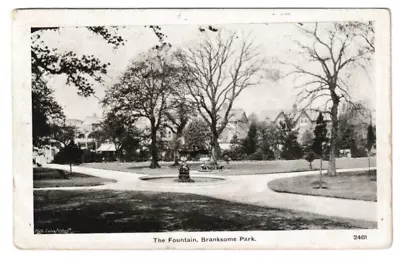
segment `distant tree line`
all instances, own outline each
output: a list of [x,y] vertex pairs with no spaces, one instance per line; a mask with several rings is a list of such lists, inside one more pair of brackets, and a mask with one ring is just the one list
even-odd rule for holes
[[[284,159],[289,160],[303,158],[312,151],[322,159],[327,153],[330,173],[336,174],[335,160],[341,149],[350,149],[352,156],[370,156],[375,141],[373,137],[375,129],[371,121],[361,124],[356,120],[360,109],[354,104],[348,91],[350,84],[346,75],[358,68],[365,68],[374,53],[374,32],[373,23],[334,23],[329,27],[319,27],[317,23],[313,28],[298,27],[301,32],[312,41],[311,47],[301,42],[294,42],[307,60],[320,65],[323,72],[314,71],[314,67],[309,68],[303,64],[284,64],[292,69],[286,76],[304,77],[304,82],[298,88],[300,101],[305,102],[307,107],[322,96],[329,96],[329,111],[332,120],[331,137],[328,142],[319,140],[321,129],[312,129],[299,140],[299,133],[292,115],[285,115],[284,120],[276,125],[252,119],[246,137],[241,140],[234,136],[231,148],[221,154],[218,140],[230,121],[232,107],[243,90],[269,80],[278,80],[275,76],[271,78],[265,59],[249,35],[242,35],[212,27],[198,29],[202,35],[197,43],[173,49],[159,25],[148,26],[158,38],[158,43],[134,58],[114,84],[107,89],[103,102],[104,120],[99,131],[92,134],[100,142],[112,142],[116,149],[114,156],[121,160],[150,160],[150,168],[159,168],[158,160],[171,157],[175,164],[181,154],[195,156],[206,151],[215,163],[224,156],[236,160],[261,160]],[[32,28],[31,35],[33,142],[35,149],[56,141],[63,151],[76,151],[72,133],[76,131],[65,124],[63,111],[52,96],[52,91],[46,80],[48,75],[65,75],[67,84],[76,87],[78,94],[87,97],[94,94],[93,82],[102,83],[110,64],[101,61],[92,55],[79,55],[70,51],[62,52],[55,48],[50,48],[43,39],[43,34],[61,30],[57,27],[45,28]],[[87,30],[116,48],[124,44],[123,38],[119,36],[117,27],[86,27]],[[167,128],[174,132],[174,139],[166,141],[164,137]],[[137,127],[138,120],[146,120],[145,127]],[[70,164],[79,157],[72,156],[67,160]],[[350,105],[344,111],[338,109],[343,104]],[[81,159],[91,158],[83,153]],[[322,37],[322,29],[328,37]],[[330,58],[322,58],[329,54]],[[351,52],[351,46],[356,52]]]
[[[232,160],[271,160],[282,159],[286,160],[305,159],[311,163],[315,159],[319,159],[328,160],[330,148],[330,139],[328,135],[327,123],[321,112],[317,119],[314,129],[308,129],[299,137],[299,130],[296,126],[293,116],[289,114],[284,114],[284,120],[278,123],[253,120],[250,123],[249,129],[245,138],[239,139],[235,135],[231,141],[231,147],[223,152],[223,156]],[[365,112],[356,111],[351,107],[347,107],[339,116],[339,127],[337,139],[336,155],[341,156],[340,151],[348,150],[352,157],[367,157],[370,153],[371,149],[375,146],[375,127],[367,120],[362,120],[362,116]]]

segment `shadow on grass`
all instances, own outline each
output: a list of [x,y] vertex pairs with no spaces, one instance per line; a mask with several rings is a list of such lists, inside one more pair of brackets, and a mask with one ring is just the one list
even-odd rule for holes
[[67,171],[63,171],[55,169],[45,168],[33,168],[33,187],[36,188],[66,187],[84,187],[104,185],[104,184],[116,182],[115,180],[93,176],[85,174],[79,173],[74,172],[70,173]]
[[180,193],[163,193],[128,191],[96,190],[87,190],[71,191],[54,190],[50,191],[34,191],[34,223],[35,233],[106,233],[139,232],[195,231],[235,231],[258,230],[293,230],[316,229],[353,229],[376,228],[376,223],[329,217],[313,214],[273,208],[262,207],[238,203],[196,195]]

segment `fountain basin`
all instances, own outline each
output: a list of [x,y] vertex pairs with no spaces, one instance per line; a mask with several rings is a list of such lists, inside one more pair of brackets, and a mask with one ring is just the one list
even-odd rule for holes
[[224,184],[229,182],[230,180],[226,178],[221,176],[201,174],[190,174],[190,178],[194,182],[179,182],[179,179],[177,175],[166,175],[150,176],[148,175],[140,177],[139,179],[143,184],[150,185],[179,187],[212,186]]

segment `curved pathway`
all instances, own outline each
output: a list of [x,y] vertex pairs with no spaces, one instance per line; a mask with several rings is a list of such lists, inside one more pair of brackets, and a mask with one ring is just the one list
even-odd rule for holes
[[[206,186],[193,184],[187,185],[162,185],[159,183],[152,183],[139,180],[142,175],[133,173],[106,170],[74,166],[73,171],[94,176],[116,180],[117,182],[99,186],[85,187],[75,187],[43,188],[34,190],[40,190],[63,189],[67,190],[80,189],[102,189],[171,192],[180,192],[197,194],[226,200],[262,206],[308,212],[323,215],[364,220],[377,222],[377,202],[323,197],[275,192],[268,187],[268,182],[277,179],[305,175],[318,174],[318,171],[298,172],[258,175],[226,176],[230,183],[219,184],[217,183]],[[49,164],[43,167],[69,170],[69,166]],[[338,172],[358,171],[365,170],[365,168],[353,169],[338,170]],[[196,176],[199,172],[193,171],[191,175]]]

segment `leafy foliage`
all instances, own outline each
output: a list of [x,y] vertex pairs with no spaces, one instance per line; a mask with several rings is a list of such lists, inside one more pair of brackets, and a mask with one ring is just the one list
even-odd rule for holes
[[243,140],[239,140],[236,135],[232,137],[230,149],[224,151],[223,154],[229,156],[233,160],[272,160],[276,158],[276,154],[278,151],[278,143],[279,145],[278,136],[278,131],[275,125],[271,124],[261,121],[262,122],[253,120],[249,128],[247,137]]
[[118,26],[112,26],[108,27],[100,26],[88,26],[90,27],[86,27],[89,31],[99,36],[104,39],[107,43],[111,45],[115,48],[117,48],[123,45],[124,45],[125,41],[119,34],[118,36]]
[[105,113],[105,118],[102,122],[99,129],[91,133],[91,136],[96,139],[98,143],[110,142],[114,144],[116,149],[116,155],[121,159],[125,161],[128,160],[132,160],[135,155],[135,151],[139,148],[141,142],[140,138],[142,134],[134,125],[129,119],[120,114],[116,115],[115,113]]
[[260,161],[264,159],[264,154],[262,150],[261,149],[257,149],[254,153],[250,154],[247,158],[250,160],[258,160]]
[[306,152],[305,159],[308,163],[309,162],[310,169],[312,169],[312,163],[316,158],[317,157],[315,153],[315,151],[314,153],[311,149],[307,149]]
[[[61,52],[56,48],[51,48],[42,38],[44,32],[54,32],[54,37],[58,37],[56,33],[61,28],[55,27],[48,28],[31,28],[31,62],[33,78],[34,81],[39,80],[47,75],[65,75],[67,85],[77,86],[79,94],[86,97],[94,93],[92,79],[99,83],[103,82],[102,76],[107,73],[107,67],[111,64],[101,62],[98,58],[92,55],[85,55],[79,56],[74,52],[71,51]],[[116,48],[124,43],[123,39],[117,35],[117,27],[104,27],[99,26],[95,27],[85,27],[91,32],[101,37]]]
[[279,149],[278,147],[279,143],[279,134],[278,129],[275,124],[272,124],[264,122],[260,122],[258,125],[258,144],[259,150],[260,148],[263,153],[263,159],[266,160],[271,160],[275,159]]
[[352,157],[364,157],[368,154],[366,153],[367,139],[367,132],[370,119],[370,112],[364,108],[360,106],[356,107],[350,105],[342,107],[344,108],[338,119],[338,125],[337,148],[340,149],[350,149]]
[[53,139],[59,142],[60,145],[61,143],[61,147],[65,147],[74,142],[74,140],[77,134],[77,130],[74,126],[70,126],[63,124],[61,125],[55,125],[53,129],[52,136]]
[[[72,51],[61,52],[56,48],[50,48],[43,38],[43,33],[52,33],[54,37],[57,37],[57,32],[61,29],[58,27],[35,27],[31,29],[31,56],[32,88],[32,112],[33,134],[33,147],[40,147],[49,141],[50,136],[55,136],[60,130],[56,125],[61,125],[65,118],[62,109],[52,96],[52,91],[47,84],[46,80],[46,76],[53,75],[66,75],[66,84],[77,86],[79,95],[88,96],[94,93],[92,80],[102,83],[102,76],[107,73],[107,67],[109,64],[103,63],[97,58],[92,55],[83,55],[79,57]],[[116,48],[124,43],[123,39],[117,35],[118,27],[86,27],[88,31],[101,37]]]
[[59,164],[78,164],[82,162],[82,157],[83,151],[72,141],[65,145],[67,146],[61,148],[61,149],[55,156],[53,162]]
[[195,114],[195,108],[193,103],[187,96],[187,94],[184,88],[179,87],[172,90],[172,95],[170,98],[170,107],[165,113],[166,122],[165,123],[166,127],[170,129],[174,134],[173,140],[171,140],[169,145],[172,149],[174,154],[173,153],[174,161],[174,165],[179,165],[179,155],[178,157],[179,150],[182,146],[182,140],[183,132],[189,121]]
[[314,151],[312,150],[312,146],[314,142],[314,140],[313,133],[307,129],[303,134],[301,138],[301,144],[305,153],[304,159],[308,162],[309,162],[310,169],[312,169],[312,162],[318,157]]
[[243,160],[247,160],[248,158],[247,154],[243,152],[243,147],[240,145],[234,145],[229,149],[222,152],[223,157],[228,157],[232,160],[237,161]]
[[172,93],[169,100],[170,104],[169,103],[169,108],[165,113],[165,125],[173,132],[179,137],[181,136],[190,119],[195,115],[195,108],[193,103],[186,95],[183,88],[177,88],[175,89],[171,89]]
[[235,146],[241,144],[241,143],[237,135],[238,134],[234,134],[230,142],[231,144],[231,145]]
[[376,137],[375,132],[372,125],[370,124],[368,125],[367,136],[367,148],[368,152],[370,152],[372,148],[375,144],[376,140]]
[[173,64],[171,55],[166,48],[162,50],[152,50],[137,57],[128,67],[117,83],[107,90],[104,100],[105,107],[118,115],[122,114],[133,120],[140,118],[144,118],[148,119],[150,126],[151,145],[152,161],[150,167],[159,167],[158,162],[157,135],[161,135],[160,130],[165,125],[166,117],[166,113],[172,108],[170,100],[173,94],[174,87],[180,85],[179,68]]
[[302,133],[301,140],[301,145],[305,148],[307,148],[311,146],[313,142],[313,133],[308,129],[307,128],[303,134]]
[[232,137],[232,138],[230,142],[231,145],[229,149],[225,150],[223,150],[222,155],[224,158],[228,158],[231,160],[237,161],[240,160],[246,160],[248,157],[243,148],[243,141],[245,140],[240,140],[236,134]]
[[56,101],[52,95],[53,91],[48,87],[46,82],[42,80],[38,80],[36,81],[32,81],[32,122],[33,120],[32,129],[32,141],[34,147],[40,147],[44,145],[49,143],[49,139],[55,130],[56,124],[65,119],[65,116],[60,105]]
[[312,151],[320,157],[323,157],[324,152],[326,152],[327,144],[328,146],[329,139],[327,136],[327,132],[326,123],[323,117],[322,113],[319,113],[316,123],[316,126],[314,130],[314,139],[311,148]]
[[[162,32],[162,28],[158,25],[150,25],[149,27],[154,33],[157,38],[158,38],[159,44],[157,44],[152,48],[155,50],[159,50],[163,49],[167,47],[171,47],[171,43],[170,43],[167,41],[168,35],[167,35]],[[145,27],[147,27],[146,25]]]
[[208,152],[210,148],[209,146],[210,144],[210,135],[211,137],[210,131],[207,125],[204,121],[204,120],[197,118],[195,118],[189,123],[187,127],[184,131],[183,134],[185,142],[184,149],[188,151],[189,152]]
[[250,125],[246,138],[243,141],[243,148],[244,152],[248,155],[255,153],[257,149],[258,139],[257,127],[257,123],[256,122],[252,122]]
[[298,132],[293,117],[289,115],[284,114],[284,120],[280,123],[278,128],[279,130],[279,139],[282,146],[281,151],[281,157],[287,160],[298,159],[302,158],[302,148],[297,140]]
[[368,156],[368,160],[369,174],[371,174],[370,165],[370,160],[371,150],[373,147],[375,143],[376,139],[375,133],[372,124],[370,124],[368,125],[367,136],[367,144]]

